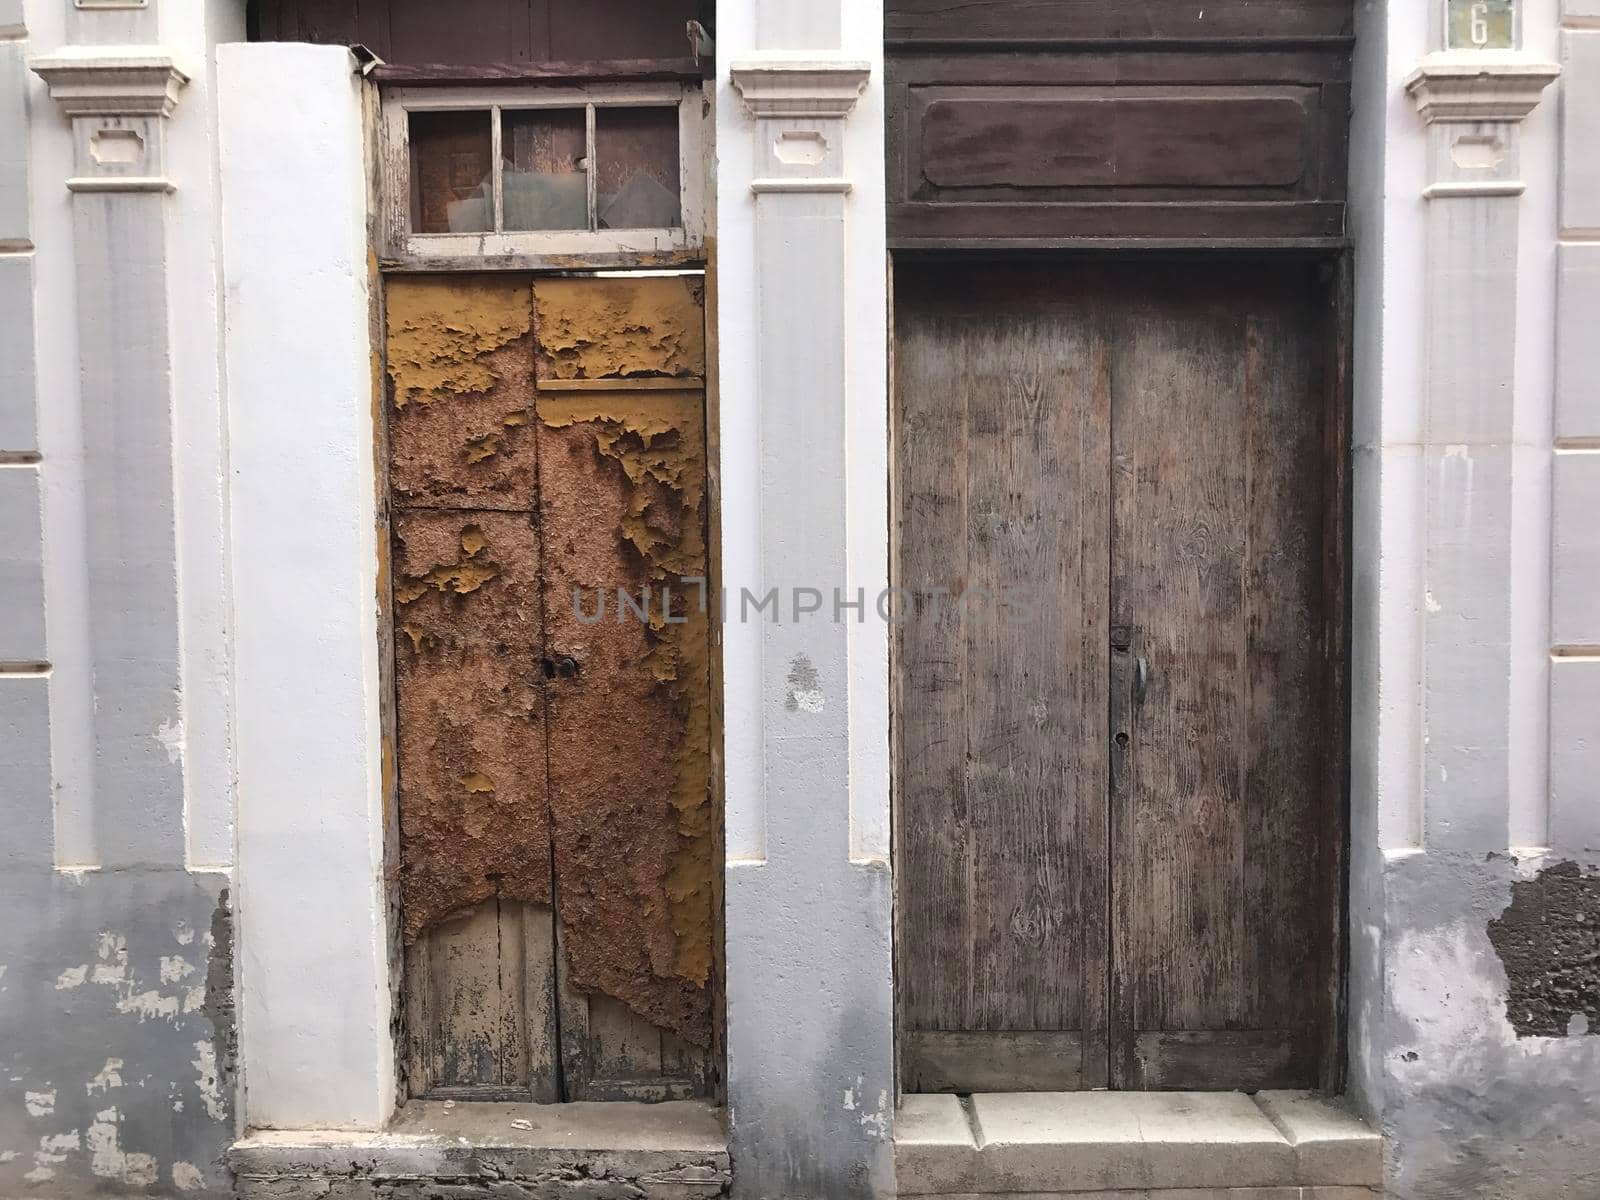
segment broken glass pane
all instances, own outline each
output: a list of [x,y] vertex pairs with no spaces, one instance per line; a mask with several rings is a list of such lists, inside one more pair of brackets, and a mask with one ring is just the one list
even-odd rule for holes
[[502,112],[502,198],[505,230],[589,229],[587,190],[586,133],[585,110],[577,108],[506,111]]
[[416,111],[409,114],[409,132],[411,155],[411,208],[413,232],[421,233],[485,232],[493,229],[491,166],[492,160],[491,113],[486,110],[467,111]]
[[672,228],[681,224],[678,128],[678,110],[674,107],[620,107],[596,109],[595,152],[597,163],[597,216],[599,229],[645,229]]

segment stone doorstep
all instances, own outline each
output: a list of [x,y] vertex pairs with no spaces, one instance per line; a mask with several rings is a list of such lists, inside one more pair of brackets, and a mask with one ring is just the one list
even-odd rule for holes
[[898,1193],[966,1200],[970,1197],[1095,1200],[1347,1200],[1376,1195],[1382,1180],[1381,1137],[1339,1104],[1304,1092],[1227,1093],[1083,1092],[906,1096],[895,1122]]
[[951,1193],[942,1195],[940,1200],[1382,1200],[1382,1191],[1376,1188],[1347,1186],[1311,1187],[1289,1186],[1250,1188],[1148,1189],[1081,1192],[1021,1193]]
[[400,1109],[387,1131],[371,1133],[343,1131],[254,1131],[233,1145],[228,1155],[240,1200],[402,1200],[438,1197],[466,1200],[536,1200],[569,1195],[587,1200],[704,1200],[724,1194],[729,1181],[729,1159],[720,1110],[701,1102],[532,1104],[412,1101]]

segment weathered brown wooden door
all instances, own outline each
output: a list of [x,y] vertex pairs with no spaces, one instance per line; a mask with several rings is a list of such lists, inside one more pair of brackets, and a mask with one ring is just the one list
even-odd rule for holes
[[903,1084],[910,1091],[1317,1087],[1332,1061],[1342,808],[1339,694],[1342,404],[1326,287],[1315,265],[1259,263],[899,264],[896,292],[897,583],[916,595],[917,616],[897,628],[897,920]]
[[715,887],[709,760],[708,616],[702,601],[680,578],[705,576],[704,314],[698,277],[570,278],[495,276],[392,277],[386,283],[389,450],[400,852],[409,1084],[412,1095],[538,1100],[665,1099],[703,1093],[710,1073]]

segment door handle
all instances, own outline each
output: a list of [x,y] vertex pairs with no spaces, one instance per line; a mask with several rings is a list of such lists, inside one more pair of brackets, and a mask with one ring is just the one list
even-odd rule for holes
[[1150,677],[1150,667],[1148,659],[1142,655],[1136,657],[1133,684],[1133,698],[1135,706],[1141,706],[1144,702],[1148,692]]

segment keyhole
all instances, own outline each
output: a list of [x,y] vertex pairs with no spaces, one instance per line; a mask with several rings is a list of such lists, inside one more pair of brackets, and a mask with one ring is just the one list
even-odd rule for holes
[[1115,742],[1119,748],[1126,748],[1129,743],[1129,735],[1125,732],[1118,732],[1115,736]]

